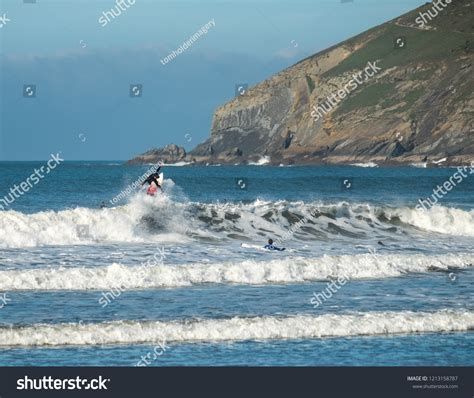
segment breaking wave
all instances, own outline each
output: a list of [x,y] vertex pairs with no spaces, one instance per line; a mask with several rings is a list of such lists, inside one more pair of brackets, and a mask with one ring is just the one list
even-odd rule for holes
[[344,277],[348,279],[357,279],[397,277],[407,273],[419,273],[433,271],[449,271],[455,268],[467,268],[473,265],[472,253],[459,254],[435,255],[430,256],[419,254],[374,255],[368,254],[333,256],[324,256],[317,258],[290,257],[276,260],[256,261],[220,262],[215,264],[201,263],[182,265],[129,266],[118,264],[98,267],[52,268],[0,271],[0,291],[29,290],[93,290],[175,288],[208,283],[221,284],[251,284],[255,285],[300,283]]
[[132,344],[138,344],[158,342],[215,342],[252,340],[311,339],[334,337],[385,335],[400,334],[467,331],[474,329],[474,312],[462,310],[442,310],[434,313],[405,311],[399,312],[373,312],[342,315],[301,316],[281,317],[271,316],[265,317],[178,321],[166,322],[146,321],[148,322],[123,321],[87,324],[58,324],[52,325],[40,324],[18,327],[0,327],[0,346],[76,346]]
[[155,242],[182,241],[188,239],[210,239],[214,240],[231,239],[246,241],[271,234],[278,239],[288,236],[289,230],[294,230],[290,237],[299,240],[328,240],[334,237],[358,238],[365,239],[372,236],[390,237],[395,233],[410,233],[414,231],[462,236],[474,236],[474,211],[437,206],[423,212],[407,207],[394,208],[373,206],[368,204],[350,204],[343,202],[332,204],[257,200],[251,203],[218,203],[176,202],[165,196],[154,198],[136,194],[128,204],[114,208],[100,209],[81,208],[59,211],[47,211],[30,214],[13,211],[0,211],[0,248],[18,248],[48,245],[70,245],[115,242]]
[[369,162],[365,163],[355,163],[350,165],[352,166],[366,168],[371,168],[378,167],[378,165],[376,163],[372,162]]

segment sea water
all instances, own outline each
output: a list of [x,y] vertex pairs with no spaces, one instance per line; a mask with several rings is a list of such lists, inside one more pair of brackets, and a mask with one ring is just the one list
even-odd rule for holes
[[[428,197],[458,170],[454,168],[303,167],[239,166],[165,167],[163,192],[153,198],[137,188],[116,203],[112,200],[145,173],[150,166],[126,166],[118,162],[63,162],[0,213],[0,298],[0,365],[152,365],[473,365],[474,341],[474,255],[474,175],[468,175],[431,208],[416,210],[419,200]],[[0,162],[0,198],[31,175],[41,162]],[[270,237],[286,250],[282,253],[262,249]]]

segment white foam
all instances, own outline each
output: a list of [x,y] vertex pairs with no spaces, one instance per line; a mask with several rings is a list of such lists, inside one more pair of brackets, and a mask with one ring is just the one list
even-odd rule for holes
[[[46,211],[33,214],[26,214],[12,210],[0,212],[0,247],[9,248],[35,247],[45,245],[66,245],[89,244],[101,242],[168,242],[183,241],[183,237],[178,234],[185,229],[186,221],[180,211],[185,206],[173,202],[165,195],[153,197],[142,194],[135,194],[127,205],[102,209],[77,208],[69,210],[57,211]],[[163,219],[168,218],[170,213],[174,218],[169,226],[171,231],[154,236],[145,232],[139,228],[144,217],[150,215],[163,214]],[[168,181],[167,185],[173,185],[173,181]]]
[[175,167],[179,167],[188,166],[193,164],[192,162],[178,161],[180,162],[172,163],[166,163],[165,166],[168,167],[170,166]]
[[249,162],[248,165],[259,166],[265,165],[271,162],[269,161],[271,160],[269,156],[262,156],[258,161],[254,162]]
[[263,317],[156,322],[150,321],[144,322],[124,321],[90,324],[61,324],[51,325],[39,324],[22,327],[0,327],[0,346],[85,346],[110,344],[135,344],[161,342],[171,343],[188,342],[192,343],[255,340],[300,339],[314,339],[331,337],[364,336],[442,332],[459,332],[471,330],[474,326],[474,312],[465,310],[442,310],[435,312],[373,312],[342,315],[301,316],[281,317],[271,316]]
[[473,257],[471,253],[426,256],[421,254],[409,254],[375,255],[368,254],[336,256],[325,256],[318,258],[287,257],[263,261],[250,260],[235,262],[201,263],[182,265],[167,264],[152,266],[127,266],[115,263],[109,266],[89,268],[80,267],[68,268],[48,268],[0,271],[0,291],[29,290],[107,290],[114,288],[131,289],[174,288],[208,283],[223,284],[247,284],[251,285],[274,284],[290,284],[344,277],[350,279],[359,279],[397,277],[410,272],[427,272],[434,268],[447,271],[450,267],[465,268],[473,266]]
[[366,168],[374,168],[379,166],[376,163],[372,162],[368,162],[366,163],[355,163],[350,165],[352,166]]
[[[405,229],[409,235],[412,231],[410,226],[432,232],[461,236],[474,236],[474,211],[437,206],[425,212],[407,207],[395,208],[374,206],[369,204],[351,204],[343,202],[333,204],[256,200],[250,204],[236,203],[215,204],[186,202],[182,197],[180,203],[167,196],[170,191],[180,191],[171,180],[166,180],[164,186],[165,194],[154,198],[140,193],[132,197],[127,205],[106,209],[79,208],[54,212],[50,211],[29,214],[13,211],[0,211],[0,248],[18,248],[48,245],[67,245],[118,242],[181,242],[187,240],[185,231],[194,231],[198,236],[205,235],[217,240],[238,235],[261,241],[262,230],[277,241],[289,239],[315,239],[315,235],[331,237],[335,235],[339,238],[346,232],[348,236],[377,236],[390,239],[393,234],[393,218],[399,218],[405,225],[396,224],[396,229]],[[295,225],[288,219],[288,214],[309,221],[293,233],[289,230]],[[158,228],[144,229],[144,217],[159,223]],[[88,226],[87,234],[81,234],[81,225]],[[229,212],[237,216],[228,218]],[[213,222],[202,221],[208,219]]]
[[409,224],[427,231],[451,235],[464,236],[474,236],[474,210],[469,211],[441,206],[435,206],[427,210],[416,210],[405,208],[387,211],[387,215],[395,215],[399,217],[402,222]]
[[418,168],[427,168],[427,162],[423,162],[421,163],[415,163],[409,164],[412,166]]

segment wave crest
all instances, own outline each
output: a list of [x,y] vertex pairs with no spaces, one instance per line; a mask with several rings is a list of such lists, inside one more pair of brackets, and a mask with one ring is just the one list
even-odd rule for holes
[[408,207],[395,208],[358,204],[339,203],[331,204],[257,200],[252,203],[217,203],[176,202],[165,196],[157,198],[135,195],[128,204],[116,208],[104,209],[79,208],[54,212],[50,211],[28,214],[12,211],[0,211],[0,247],[7,248],[35,247],[45,245],[67,245],[118,242],[155,242],[182,241],[188,238],[221,240],[226,239],[248,240],[261,238],[270,234],[278,240],[289,236],[297,240],[327,240],[335,238],[353,238],[366,239],[372,236],[392,237],[394,233],[420,231],[462,236],[474,236],[474,211],[436,206],[424,212]]
[[319,258],[310,258],[296,257],[260,262],[249,260],[243,261],[212,264],[204,264],[140,266],[126,266],[119,264],[90,268],[79,267],[73,268],[48,268],[21,270],[0,271],[0,291],[29,290],[91,290],[176,288],[208,283],[221,284],[273,284],[300,283],[344,277],[348,279],[357,279],[397,277],[406,273],[427,272],[431,270],[447,271],[453,268],[465,268],[473,265],[472,253],[425,256],[420,254],[374,255],[367,254],[336,256],[323,256]]
[[50,325],[40,324],[22,327],[0,327],[0,346],[74,346],[113,344],[134,344],[160,342],[191,342],[294,339],[310,339],[332,337],[363,336],[439,332],[467,331],[474,329],[474,312],[463,310],[442,310],[434,313],[405,311],[399,312],[374,312],[343,315],[300,316],[280,317],[273,316],[249,318],[194,320],[167,322],[140,322],[124,321],[88,324],[62,324]]

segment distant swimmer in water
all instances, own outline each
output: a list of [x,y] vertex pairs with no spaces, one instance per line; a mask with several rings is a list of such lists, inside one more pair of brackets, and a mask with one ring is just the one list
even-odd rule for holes
[[274,245],[273,246],[273,241],[274,240],[270,239],[268,240],[268,244],[264,246],[264,248],[270,250],[283,251],[286,249],[284,248],[280,248]]

